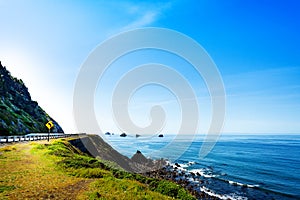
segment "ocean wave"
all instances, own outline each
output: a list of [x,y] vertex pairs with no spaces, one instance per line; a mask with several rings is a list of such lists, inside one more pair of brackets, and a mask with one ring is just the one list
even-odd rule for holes
[[171,165],[172,164],[173,165],[177,165],[178,167],[178,165],[183,168],[187,168],[191,166],[196,164],[196,162],[192,161],[184,162],[178,161],[180,162],[172,163],[168,163]]
[[184,166],[186,165],[175,163],[166,162],[168,163],[166,164],[172,167],[172,169],[176,169],[176,170],[185,172],[188,170],[185,168],[188,168]]
[[180,167],[184,168],[188,168],[189,166],[190,165],[186,164],[177,163],[181,166]]
[[[205,178],[215,178],[222,181],[229,183],[230,185],[243,187],[252,188],[258,188],[261,186],[257,184],[246,184],[235,181],[223,179],[219,176],[224,176],[227,174],[225,173],[217,174],[213,174],[212,172],[212,168],[207,167],[205,168],[194,169],[190,170],[188,168],[196,162],[189,162],[186,163],[188,164],[182,163],[169,163],[169,164],[172,168],[182,172],[186,172],[191,175],[194,176],[201,176]],[[194,182],[196,180],[190,177],[189,181]]]
[[203,168],[201,169],[194,169],[189,171],[189,173],[193,173],[198,175],[198,173],[201,177],[202,176],[206,178],[210,178],[217,177],[217,175],[212,175],[214,174],[207,173],[207,169]]
[[245,184],[233,181],[227,180],[225,181],[229,183],[229,184],[239,186],[251,188],[257,188],[260,186],[258,184],[254,185],[249,184]]
[[190,166],[195,165],[197,163],[193,161],[189,161],[187,165]]
[[212,190],[211,190],[204,186],[202,186],[201,188],[200,186],[200,191],[205,193],[209,195],[210,196],[216,197],[220,199],[226,200],[230,199],[228,200],[248,200],[248,198],[247,197],[243,197],[233,193],[231,194],[218,194]]

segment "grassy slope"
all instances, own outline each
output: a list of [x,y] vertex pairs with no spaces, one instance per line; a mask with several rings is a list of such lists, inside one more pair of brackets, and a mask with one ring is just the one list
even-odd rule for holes
[[133,174],[114,168],[115,164],[97,160],[84,154],[64,140],[56,140],[48,144],[45,142],[40,142],[21,144],[17,144],[13,146],[8,146],[0,148],[0,199],[102,199],[172,199],[171,197],[182,199],[194,199],[186,191],[175,184],[167,181],[152,179]]

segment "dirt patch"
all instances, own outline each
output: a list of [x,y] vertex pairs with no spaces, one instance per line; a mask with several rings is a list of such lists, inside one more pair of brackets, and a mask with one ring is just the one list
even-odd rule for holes
[[61,189],[64,191],[69,194],[73,194],[70,197],[70,199],[74,199],[78,196],[77,195],[84,191],[87,191],[90,183],[95,180],[82,180],[72,185],[66,186],[68,187]]
[[62,200],[60,199],[68,200],[72,200],[77,199],[78,195],[88,190],[89,184],[94,180],[81,180],[77,182],[77,183],[66,186],[68,187],[61,188],[55,189],[57,190],[47,191],[49,192],[41,197],[38,198],[45,199]]

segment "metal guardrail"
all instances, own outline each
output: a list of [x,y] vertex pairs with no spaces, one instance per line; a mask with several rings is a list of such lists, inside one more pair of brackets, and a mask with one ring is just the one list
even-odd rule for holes
[[[24,135],[6,136],[0,136],[0,143],[21,142],[24,141],[32,141],[43,140],[47,140],[48,138],[48,133],[32,133],[30,134]],[[53,139],[70,137],[75,136],[85,135],[84,133],[76,134],[66,134],[56,133],[52,133],[49,135],[49,139]]]

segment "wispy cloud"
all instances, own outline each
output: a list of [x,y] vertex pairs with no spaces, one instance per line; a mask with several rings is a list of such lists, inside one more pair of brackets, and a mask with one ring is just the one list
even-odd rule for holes
[[148,26],[155,26],[155,23],[159,21],[166,11],[170,9],[174,6],[175,2],[134,2],[126,2],[119,3],[121,2],[109,4],[108,5],[118,10],[117,23],[114,25],[110,26],[105,35],[108,38],[121,32],[127,31],[133,29],[140,28]]
[[149,11],[145,13],[145,14],[138,18],[134,21],[127,25],[122,28],[123,31],[136,28],[143,27],[151,24],[156,21],[159,15],[160,14],[156,11]]
[[157,21],[163,12],[172,7],[172,3],[170,2],[167,2],[163,3],[159,3],[145,4],[145,3],[138,5],[134,4],[127,4],[124,8],[129,15],[134,16],[133,20],[132,20],[126,25],[121,28],[122,32],[123,31],[131,29],[143,27],[151,25]]

